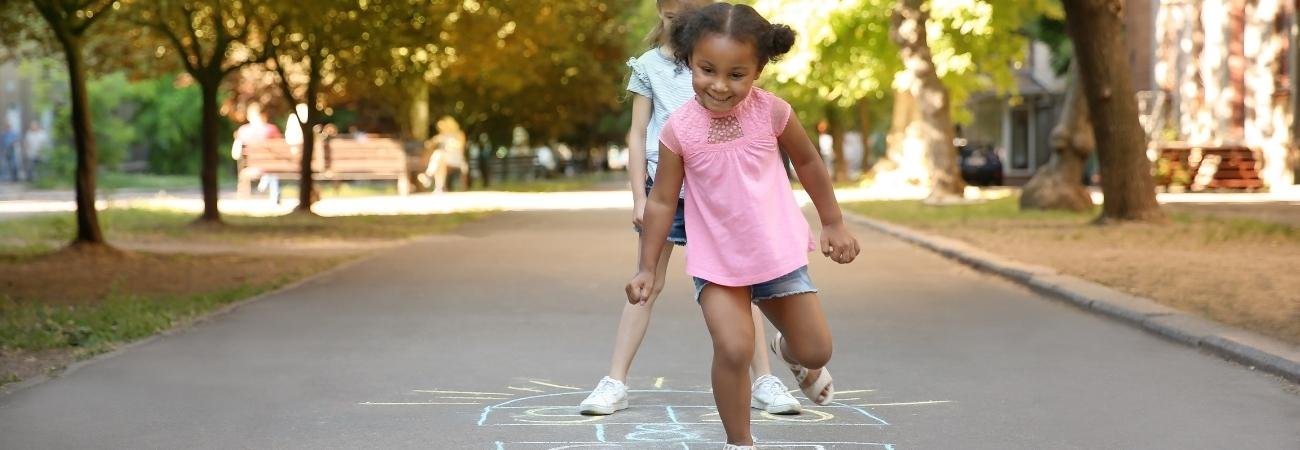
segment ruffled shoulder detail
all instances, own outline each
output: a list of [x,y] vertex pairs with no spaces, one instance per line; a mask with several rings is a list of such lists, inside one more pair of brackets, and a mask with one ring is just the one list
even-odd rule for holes
[[630,58],[626,63],[629,68],[631,68],[631,76],[645,86],[650,86],[651,82],[649,74],[641,61],[637,58]]

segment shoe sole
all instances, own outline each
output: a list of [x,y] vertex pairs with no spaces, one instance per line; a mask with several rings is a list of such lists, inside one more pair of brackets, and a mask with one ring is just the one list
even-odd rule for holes
[[610,415],[618,411],[628,408],[628,402],[625,400],[618,402],[611,407],[599,405],[580,405],[580,414],[585,415]]
[[801,413],[801,407],[797,404],[781,406],[775,406],[765,405],[761,402],[755,399],[751,399],[751,408],[761,410],[771,414],[782,415],[793,415]]

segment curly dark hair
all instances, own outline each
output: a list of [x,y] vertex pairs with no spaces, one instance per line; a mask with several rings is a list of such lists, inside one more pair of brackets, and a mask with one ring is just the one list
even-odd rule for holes
[[670,37],[676,62],[688,67],[697,42],[707,35],[718,34],[754,45],[759,59],[758,66],[760,70],[769,62],[777,60],[792,49],[796,34],[790,27],[782,24],[772,24],[750,6],[719,2],[687,13],[678,19]]

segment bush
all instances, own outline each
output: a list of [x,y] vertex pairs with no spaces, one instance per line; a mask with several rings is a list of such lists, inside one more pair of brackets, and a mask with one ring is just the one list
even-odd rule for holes
[[[87,89],[100,170],[115,171],[136,152],[148,163],[147,172],[157,174],[188,175],[198,173],[200,168],[201,96],[197,85],[190,82],[188,76],[173,74],[137,81],[128,80],[125,74],[119,72],[97,77],[88,82]],[[71,122],[71,105],[67,97],[67,75],[59,61],[51,59],[28,60],[21,67],[25,77],[33,81],[34,107],[36,111],[54,111],[48,162],[42,173],[46,185],[50,179],[71,180],[76,161]],[[234,127],[226,120],[221,120],[220,136],[226,136],[218,145],[228,147]]]

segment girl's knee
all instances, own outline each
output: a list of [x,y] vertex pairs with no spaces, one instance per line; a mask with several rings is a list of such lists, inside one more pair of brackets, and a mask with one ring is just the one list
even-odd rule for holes
[[714,345],[715,357],[721,362],[728,366],[739,367],[748,367],[753,357],[754,349],[754,345],[752,337],[748,340],[738,339],[734,339],[723,341],[715,341]]
[[832,355],[832,351],[829,345],[825,347],[816,349],[809,352],[809,353],[805,358],[801,358],[805,367],[814,368],[820,368],[826,366],[829,362]]
[[832,354],[832,343],[829,337],[825,338],[819,338],[791,341],[787,341],[787,345],[793,357],[802,365],[809,368],[819,368],[825,366],[831,358]]

